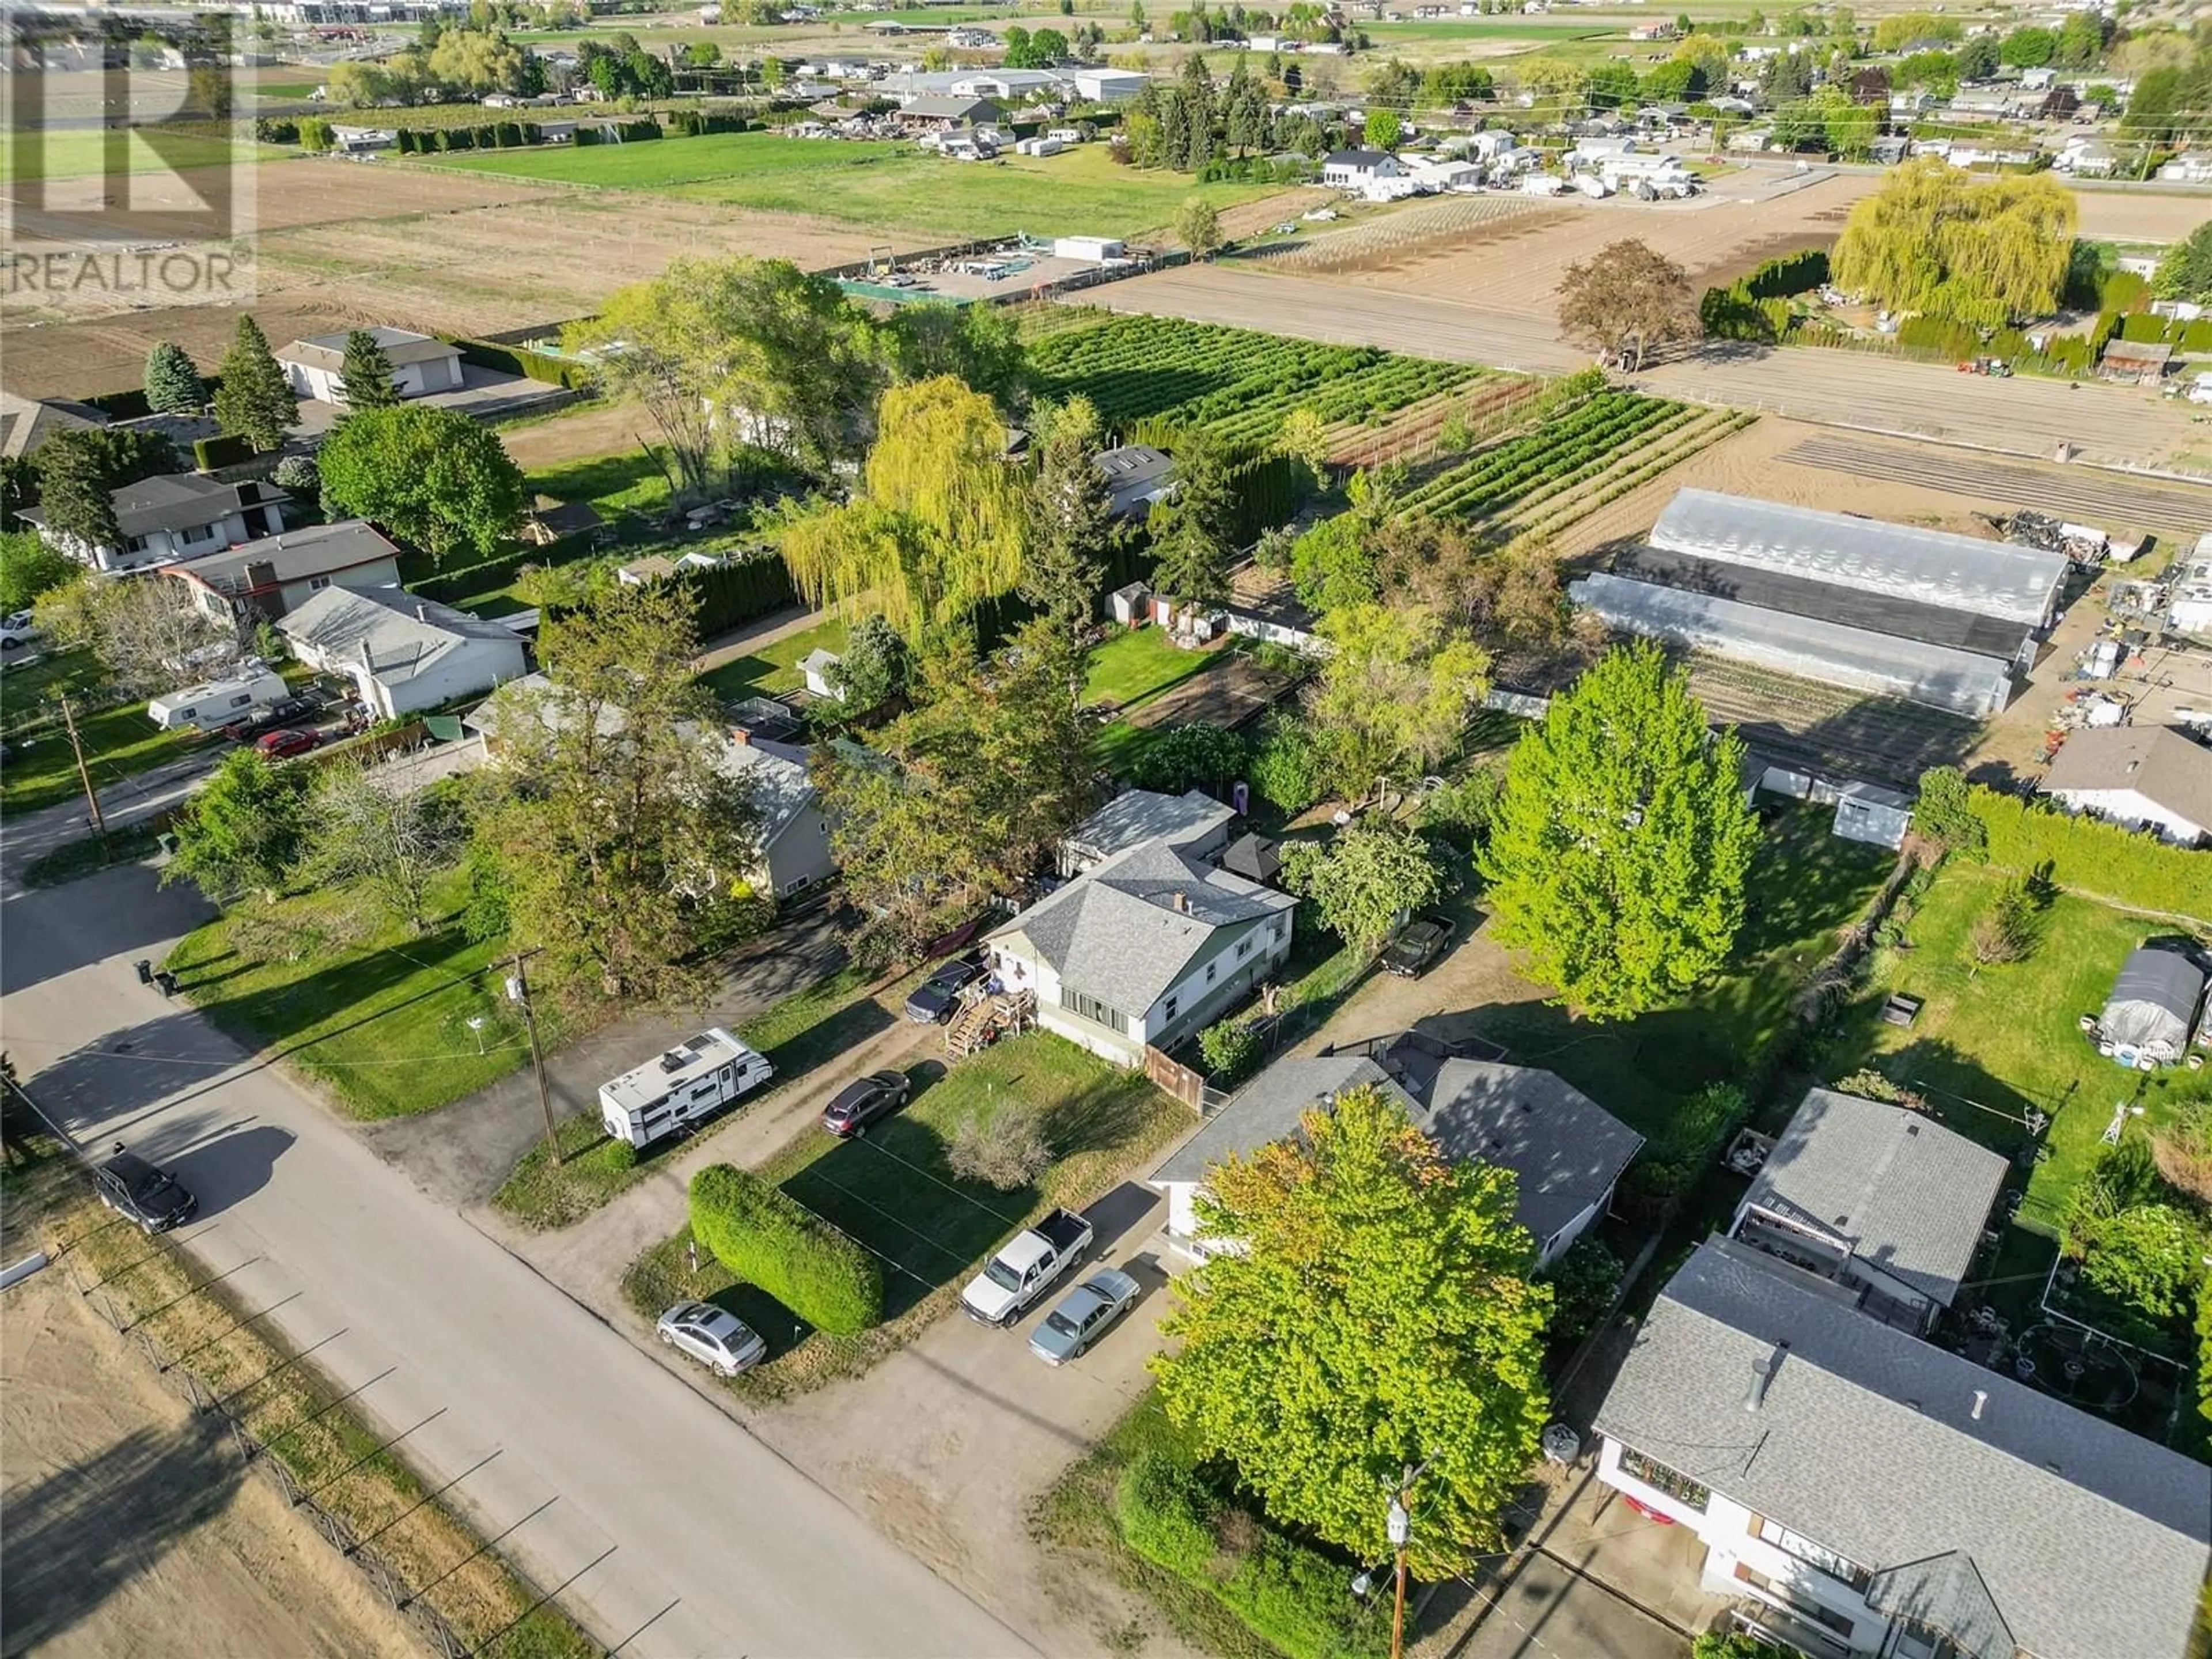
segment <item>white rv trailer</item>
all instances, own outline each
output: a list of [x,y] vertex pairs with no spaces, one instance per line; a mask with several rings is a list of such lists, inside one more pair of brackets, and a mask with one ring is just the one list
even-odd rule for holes
[[149,716],[165,731],[192,727],[204,731],[214,730],[251,717],[257,711],[281,702],[289,694],[286,684],[277,673],[264,669],[244,671],[230,677],[188,687],[153,699],[148,705]]
[[602,1085],[599,1092],[605,1127],[611,1137],[639,1149],[717,1112],[774,1075],[770,1063],[723,1028],[712,1028]]

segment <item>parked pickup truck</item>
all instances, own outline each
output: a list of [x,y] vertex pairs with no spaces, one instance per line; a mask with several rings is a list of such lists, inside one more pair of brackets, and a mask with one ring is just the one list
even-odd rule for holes
[[1002,1328],[1011,1326],[1084,1256],[1094,1237],[1091,1223],[1079,1214],[1056,1208],[1003,1246],[963,1291],[963,1305],[969,1316],[985,1324]]

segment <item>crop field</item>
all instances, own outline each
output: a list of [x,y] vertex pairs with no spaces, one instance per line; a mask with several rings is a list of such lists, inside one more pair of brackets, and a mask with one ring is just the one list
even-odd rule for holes
[[1174,426],[1200,427],[1230,445],[1259,444],[1273,435],[1291,410],[1305,406],[1330,424],[1357,421],[1395,411],[1474,381],[1484,373],[1480,368],[1393,354],[1369,347],[1334,346],[1244,330],[1153,317],[1125,317],[1048,333],[1031,343],[1031,362],[1042,395],[1060,398],[1079,392],[1091,398],[1109,425],[1123,428],[1153,416]]
[[1608,389],[1517,435],[1492,446],[1427,479],[1404,499],[1407,511],[1467,521],[1494,517],[1508,508],[1523,508],[1567,490],[1616,465],[1624,452],[1699,415],[1686,404]]
[[439,158],[440,167],[518,179],[643,191],[752,210],[797,214],[961,240],[1016,234],[1137,235],[1167,225],[1183,200],[1196,195],[1222,209],[1276,191],[1267,184],[1196,184],[1180,175],[1115,167],[1102,144],[1048,158],[1017,156],[988,165],[951,161],[903,144],[796,138],[747,132],[587,147],[464,153]]

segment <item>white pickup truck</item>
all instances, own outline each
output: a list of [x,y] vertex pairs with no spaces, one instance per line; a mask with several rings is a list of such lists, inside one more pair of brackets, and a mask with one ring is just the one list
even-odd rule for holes
[[1080,1261],[1094,1239],[1091,1224],[1080,1214],[1056,1208],[1008,1242],[963,1291],[963,1306],[971,1318],[1000,1328],[1014,1324],[1065,1273]]

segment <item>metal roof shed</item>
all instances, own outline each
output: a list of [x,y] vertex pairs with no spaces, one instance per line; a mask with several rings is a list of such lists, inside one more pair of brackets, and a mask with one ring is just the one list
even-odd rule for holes
[[2183,1055],[2205,986],[2206,975],[2179,951],[2148,945],[2137,948],[2124,961],[2096,1027],[2099,1052],[2128,1066],[2146,1067],[2177,1062]]
[[1694,489],[1680,490],[1662,514],[1648,539],[1656,546],[1722,562],[1751,566],[1949,609],[2041,626],[2050,622],[2069,561],[2061,553]]

